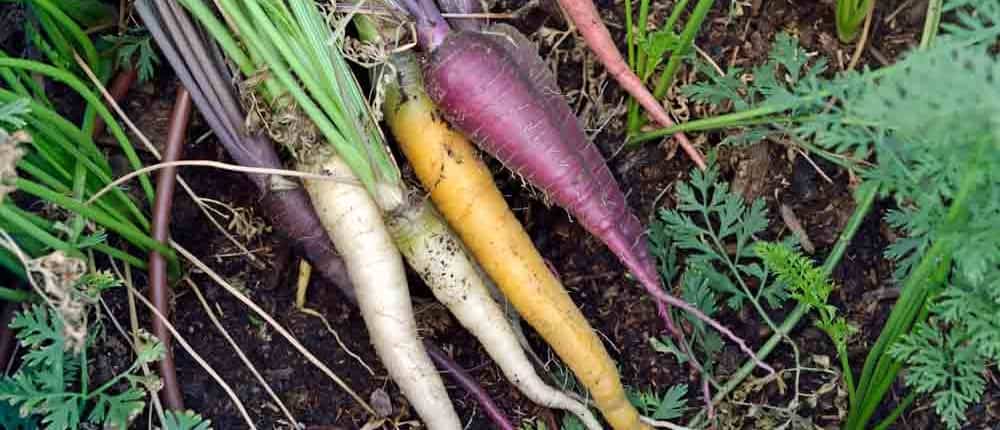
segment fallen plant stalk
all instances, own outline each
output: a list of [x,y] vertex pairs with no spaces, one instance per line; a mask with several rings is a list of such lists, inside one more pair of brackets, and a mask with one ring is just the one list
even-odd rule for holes
[[[77,62],[91,81],[97,88],[106,101],[126,125],[130,128],[147,150],[159,159],[161,154],[145,135],[131,120],[125,113],[86,63],[77,54],[76,58]],[[247,248],[221,225],[183,178],[178,177],[177,181],[187,194],[206,217],[223,235],[226,239],[250,259],[253,264],[260,266],[260,262],[256,258]],[[141,168],[140,164],[133,167],[137,170]],[[146,175],[140,175],[140,179],[146,179]],[[115,129],[119,126],[114,123]],[[109,114],[107,118],[113,118]],[[102,104],[100,108],[105,108]]]
[[298,425],[298,420],[296,420],[280,397],[276,394],[272,388],[249,359],[244,352],[224,327],[194,281],[185,276],[184,280],[195,294],[197,299],[217,330],[220,332],[236,353],[242,362],[264,388],[270,398],[274,402],[289,421],[291,424]]
[[216,272],[181,245],[171,240],[171,245],[183,258],[187,260],[225,290],[249,308],[259,317],[267,323],[293,347],[334,382],[339,387],[347,393],[367,412],[374,416],[379,416],[371,405],[360,396],[341,378],[306,348],[285,328],[249,298],[227,282]]
[[105,194],[143,174],[168,168],[185,167],[209,167],[222,170],[265,176],[276,176],[324,181],[337,181],[347,184],[359,184],[359,182],[351,178],[339,178],[331,176],[291,170],[257,167],[248,167],[211,160],[177,160],[179,161],[162,162],[150,165],[130,172],[119,177],[92,195],[85,203],[89,205]]

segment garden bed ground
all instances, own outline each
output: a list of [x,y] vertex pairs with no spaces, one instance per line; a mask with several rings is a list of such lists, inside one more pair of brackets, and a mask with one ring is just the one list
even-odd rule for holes
[[[242,226],[242,240],[267,266],[255,267],[206,222],[186,196],[177,195],[171,235],[241,288],[364,397],[384,389],[401,421],[413,417],[405,408],[406,403],[377,360],[358,312],[330,285],[315,277],[309,286],[307,305],[326,316],[345,346],[373,368],[374,376],[344,350],[318,318],[296,311],[294,301],[298,262],[283,241],[262,229],[266,225],[252,214],[256,196],[240,174],[190,167],[181,173],[203,197],[219,200],[239,209],[251,223]],[[561,210],[534,199],[508,173],[498,170],[497,175],[516,212],[593,326],[602,334],[627,386],[659,392],[676,383],[699,387],[699,378],[672,357],[654,350],[647,340],[662,330],[653,305],[608,251]],[[584,59],[581,42],[570,35],[553,49],[564,24],[550,13],[556,7],[546,3],[513,23],[542,43],[543,55],[557,56],[560,85],[581,103],[574,104],[588,125],[601,130],[595,139],[610,162],[632,206],[645,221],[674,204],[671,185],[686,177],[693,164],[666,143],[650,143],[636,150],[616,151],[623,140],[622,94],[613,82],[607,82],[592,59]],[[853,211],[850,176],[836,166],[817,160],[815,165],[788,150],[787,142],[769,141],[750,147],[725,147],[718,150],[722,176],[746,196],[764,198],[771,223],[765,239],[788,235],[788,227],[779,214],[780,204],[791,209],[816,247],[813,257],[822,262]],[[227,329],[296,416],[311,429],[361,428],[366,414],[349,397],[236,300],[198,273],[194,274]],[[838,43],[834,30],[832,2],[794,2],[787,0],[756,0],[738,3],[739,14],[730,9],[730,2],[718,2],[696,43],[720,68],[739,67],[747,69],[764,60],[775,33],[790,31],[808,51],[831,59],[831,68],[838,70],[848,62],[854,47]],[[876,203],[832,276],[840,287],[830,299],[862,330],[850,343],[851,363],[861,364],[892,304],[891,265],[881,254],[894,235],[882,220],[886,204]],[[411,283],[423,335],[438,343],[466,368],[514,419],[553,417],[551,413],[532,404],[510,386],[473,338],[452,319],[414,275]],[[250,371],[242,366],[187,287],[176,285],[173,321],[191,344],[238,393],[262,428],[288,427]],[[878,3],[868,44],[859,66],[881,67],[917,42],[925,8],[922,1],[889,0]],[[187,406],[211,419],[218,430],[245,426],[227,396],[187,354],[177,349],[177,367]],[[124,105],[148,136],[162,140],[177,83],[165,68],[154,82],[132,92]],[[804,404],[794,412],[822,428],[837,428],[845,411],[836,389],[825,390],[828,374],[803,372],[801,386],[802,393],[819,393],[815,405]],[[834,351],[824,334],[803,321],[792,335],[807,365],[820,366],[823,356],[834,359]],[[110,329],[100,348],[97,378],[120,370],[132,362],[127,348]],[[756,348],[771,334],[754,313],[722,314],[722,321]],[[198,139],[208,128],[197,119],[190,130],[185,159],[227,159],[212,137]],[[971,409],[972,428],[985,428],[998,420],[1000,388],[995,381],[989,385],[982,404]],[[744,396],[745,404],[786,407],[790,393],[773,383]],[[457,387],[449,390],[462,417],[471,420],[469,429],[491,427],[473,400]],[[934,428],[938,424],[930,408],[918,401],[894,428]],[[767,409],[731,404],[720,409],[735,414],[755,412],[760,419],[748,419],[736,428],[767,428]],[[624,46],[621,4],[599,1],[614,36]],[[671,107],[681,120],[706,116],[710,107],[694,105],[672,96]],[[723,378],[746,358],[731,344],[724,351],[717,374]],[[791,349],[783,345],[766,360],[778,370],[795,366]],[[117,291],[106,296],[113,311],[122,319],[128,314],[124,293]],[[704,149],[716,146],[723,136],[692,134]],[[528,336],[543,359],[552,354],[530,330]],[[660,21],[672,4],[655,4],[653,21]],[[497,12],[514,10],[524,5],[515,0],[495,6]],[[702,406],[693,387],[689,404],[695,413]],[[695,78],[687,66],[678,75],[683,84]],[[898,399],[901,386],[886,397]]]

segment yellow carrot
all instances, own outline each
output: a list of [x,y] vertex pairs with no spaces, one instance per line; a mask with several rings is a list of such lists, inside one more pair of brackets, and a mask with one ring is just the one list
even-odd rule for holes
[[431,199],[482,266],[525,320],[544,338],[587,388],[606,420],[617,430],[648,429],[627,399],[617,369],[600,340],[561,284],[550,271],[528,235],[514,215],[494,183],[491,174],[473,147],[463,136],[452,130],[438,114],[423,89],[419,68],[411,54],[406,53],[393,57],[398,81],[388,89],[384,108],[386,120],[420,181],[429,192]]

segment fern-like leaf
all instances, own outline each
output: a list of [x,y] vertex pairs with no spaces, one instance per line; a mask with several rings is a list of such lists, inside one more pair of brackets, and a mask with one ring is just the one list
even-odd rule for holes
[[181,411],[172,410],[166,411],[164,415],[163,430],[211,430],[211,420],[204,419],[201,415],[189,410]]

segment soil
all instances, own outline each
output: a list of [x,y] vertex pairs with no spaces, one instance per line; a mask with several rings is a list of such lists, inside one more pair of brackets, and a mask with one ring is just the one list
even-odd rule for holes
[[[341,342],[317,318],[296,310],[295,293],[299,262],[282,239],[267,231],[239,236],[262,264],[254,265],[202,217],[190,199],[178,191],[172,222],[172,237],[247,294],[363,397],[388,394],[392,420],[403,428],[414,415],[376,357],[359,314],[333,286],[315,276],[310,281],[306,306],[327,317]],[[689,417],[701,410],[700,378],[670,355],[653,350],[648,338],[664,334],[652,303],[604,247],[569,218],[563,210],[546,206],[498,167],[497,176],[515,211],[588,320],[602,334],[627,386],[660,393],[673,384],[689,384]],[[745,196],[765,199],[771,224],[762,239],[774,239],[790,234],[779,208],[784,204],[798,219],[815,248],[813,258],[822,263],[854,209],[850,176],[842,168],[792,153],[783,142],[767,141],[747,148],[720,147],[719,164],[724,179]],[[543,42],[542,54],[556,57],[561,87],[567,89],[586,124],[599,131],[594,139],[611,163],[631,206],[644,221],[675,204],[671,186],[686,178],[693,165],[667,141],[616,153],[623,139],[622,92],[611,82],[598,100],[583,101],[583,83],[600,88],[606,78],[574,37],[567,37],[557,50]],[[312,429],[362,428],[368,415],[345,393],[251,311],[199,272],[188,269],[222,324],[298,420]],[[840,70],[849,60],[854,48],[836,41],[832,1],[751,0],[717,3],[695,43],[720,66],[750,68],[763,60],[777,31],[790,31],[810,51],[831,59],[831,69]],[[881,255],[895,235],[882,219],[891,203],[878,202],[863,224],[834,273],[838,288],[831,299],[861,330],[850,342],[850,361],[860,367],[893,302],[891,294],[871,301],[869,292],[891,286],[892,264]],[[176,284],[172,320],[190,344],[234,390],[260,428],[290,428],[279,409],[215,327],[189,286]],[[477,343],[432,298],[416,277],[410,278],[422,334],[453,355],[515,421],[537,417],[550,420],[562,413],[535,406],[510,386]],[[858,66],[882,66],[918,42],[925,1],[888,0],[877,3],[870,40]],[[176,362],[186,406],[211,419],[217,430],[246,427],[229,397],[188,354],[175,345]],[[267,227],[254,212],[257,197],[241,174],[202,168],[185,168],[182,174],[199,195],[239,209],[257,230]],[[148,135],[162,137],[177,83],[165,68],[155,82],[133,91],[124,106]],[[838,428],[845,410],[828,373],[802,372],[801,393],[816,396],[791,412],[820,428]],[[758,390],[743,390],[742,403],[720,407],[720,413],[755,417],[730,421],[733,428],[768,428],[773,414],[760,405],[786,407],[790,396],[773,382]],[[825,336],[804,320],[791,335],[798,341],[803,366],[822,367],[837,356]],[[545,1],[512,23],[538,38],[566,28],[551,0]],[[719,318],[756,349],[770,334],[753,312],[726,312]],[[212,137],[201,138],[208,128],[195,118],[183,158],[229,161]],[[95,365],[107,375],[128,366],[128,349],[113,330],[108,330]],[[472,398],[445,378],[456,407],[471,429],[493,428]],[[1000,385],[989,384],[983,402],[970,410],[971,428],[984,428],[999,418]],[[932,406],[918,401],[892,428],[937,428]],[[621,49],[625,38],[621,3],[597,1]],[[718,360],[717,376],[722,380],[746,358],[729,343]],[[712,112],[673,94],[671,107],[681,119],[704,117]],[[792,349],[783,343],[766,361],[779,370],[796,366]],[[113,315],[127,322],[128,305],[121,291],[107,295]],[[551,350],[525,325],[532,346],[543,359],[552,358]],[[697,138],[702,148],[713,148],[724,136],[714,132]],[[653,21],[661,23],[673,2],[653,5]],[[493,7],[499,13],[524,6],[521,0],[506,0]],[[896,385],[883,406],[883,415],[904,390]],[[686,66],[678,75],[683,84],[694,76]],[[771,316],[779,321],[790,307]],[[135,285],[146,285],[141,275]],[[559,368],[550,360],[551,373]]]

